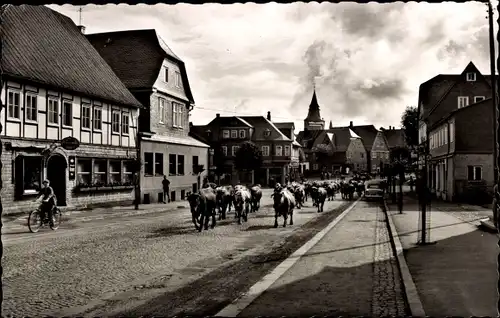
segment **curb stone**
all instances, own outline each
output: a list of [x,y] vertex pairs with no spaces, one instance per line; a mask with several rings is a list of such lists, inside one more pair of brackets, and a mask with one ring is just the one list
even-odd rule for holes
[[403,248],[398,234],[387,205],[387,202],[383,199],[384,211],[388,225],[390,239],[393,250],[396,255],[397,261],[401,276],[401,280],[403,284],[406,297],[410,311],[410,316],[422,317],[426,316],[421,300],[405,259],[403,252]]

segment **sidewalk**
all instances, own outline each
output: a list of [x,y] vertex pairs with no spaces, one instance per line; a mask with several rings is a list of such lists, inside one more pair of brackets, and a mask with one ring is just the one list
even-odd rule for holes
[[498,250],[497,243],[498,239],[496,235],[480,231],[477,226],[477,218],[488,210],[476,208],[476,217],[467,216],[462,206],[449,204],[444,208],[438,208],[440,203],[432,205],[430,214],[430,241],[436,241],[434,245],[417,246],[419,222],[418,202],[406,195],[402,215],[397,210],[397,206],[390,204],[389,209],[393,226],[392,230],[393,234],[401,243],[404,250],[404,257],[426,315],[431,316],[497,316],[497,260]]
[[[376,205],[359,201],[350,212],[294,264],[266,290],[238,314],[239,317],[265,316],[303,316],[326,315],[337,316],[341,315],[358,316],[403,316],[407,313],[398,268],[390,242],[384,214]],[[231,306],[238,307],[239,299]]]

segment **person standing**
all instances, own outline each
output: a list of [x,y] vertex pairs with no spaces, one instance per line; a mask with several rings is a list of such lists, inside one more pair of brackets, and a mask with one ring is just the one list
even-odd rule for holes
[[[165,203],[165,204],[170,202],[170,193],[169,188],[170,182],[165,175],[163,181],[162,179],[163,193],[163,203]],[[168,201],[165,199],[168,198]]]

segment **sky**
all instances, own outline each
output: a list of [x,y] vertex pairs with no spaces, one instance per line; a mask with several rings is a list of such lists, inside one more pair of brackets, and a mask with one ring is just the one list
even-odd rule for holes
[[[407,106],[417,106],[419,85],[438,74],[460,74],[471,60],[483,74],[490,74],[487,6],[478,2],[433,4],[400,2],[391,4],[323,3],[261,4],[145,5],[88,5],[82,7],[81,21],[87,34],[134,29],[155,29],[162,38],[185,63],[196,106],[189,116],[194,125],[208,124],[218,112],[223,116],[266,115],[269,110],[274,122],[295,122],[296,132],[302,130],[315,85],[322,118],[328,127],[330,119],[334,126],[346,126],[351,120],[355,125],[372,124],[376,127],[400,126],[402,114]],[[68,5],[49,7],[72,18],[79,25],[79,7]],[[495,10],[495,32],[498,17]]]

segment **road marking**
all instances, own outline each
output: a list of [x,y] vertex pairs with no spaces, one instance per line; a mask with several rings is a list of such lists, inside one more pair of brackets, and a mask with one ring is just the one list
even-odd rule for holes
[[360,200],[358,199],[336,218],[331,222],[321,231],[312,238],[281,263],[271,272],[265,276],[251,287],[245,294],[235,300],[216,314],[215,317],[236,317],[247,307],[264,292],[284,274],[305,254],[315,245],[334,227],[349,213]]

